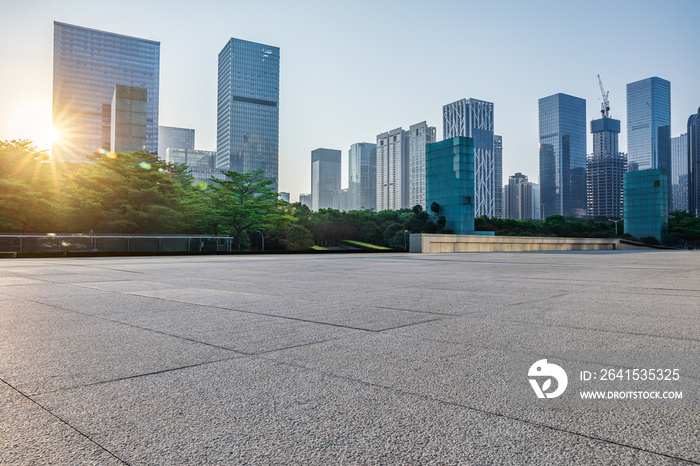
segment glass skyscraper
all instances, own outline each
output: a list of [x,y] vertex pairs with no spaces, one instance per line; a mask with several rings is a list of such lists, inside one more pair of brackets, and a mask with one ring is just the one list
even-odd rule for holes
[[216,168],[244,173],[259,169],[264,171],[266,179],[273,181],[275,190],[278,185],[279,140],[279,75],[280,49],[277,47],[231,38],[220,52],[218,58],[217,152]]
[[543,219],[552,215],[581,216],[586,215],[586,104],[584,99],[560,93],[539,99],[540,177],[540,201]]
[[338,197],[341,190],[341,151],[339,150],[320,148],[312,151],[311,172],[311,210],[316,211],[322,209],[338,207],[339,202]]
[[61,136],[51,149],[53,157],[64,160],[83,160],[86,155],[95,153],[98,149],[110,149],[112,102],[116,85],[147,89],[146,136],[146,151],[156,152],[158,148],[159,68],[160,48],[159,42],[116,34],[62,23],[54,21],[53,90],[53,125]]
[[352,144],[349,151],[348,164],[348,210],[376,210],[376,144],[363,142]]
[[698,113],[690,116],[687,125],[688,151],[688,212],[700,217],[700,107]]
[[627,84],[627,122],[628,156],[630,171],[641,170],[653,168],[663,168],[670,174],[671,109],[670,104],[670,82],[658,77],[652,77],[636,82]]

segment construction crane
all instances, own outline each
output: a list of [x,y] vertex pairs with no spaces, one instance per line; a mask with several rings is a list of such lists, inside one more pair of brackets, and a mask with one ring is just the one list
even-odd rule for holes
[[608,97],[609,92],[605,91],[600,75],[597,75],[603,99],[603,101],[601,104],[601,110],[602,118],[609,118],[610,114],[609,113],[610,109]]

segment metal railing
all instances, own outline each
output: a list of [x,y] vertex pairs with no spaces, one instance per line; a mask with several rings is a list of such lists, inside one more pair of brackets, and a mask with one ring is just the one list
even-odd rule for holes
[[99,235],[77,234],[0,234],[0,252],[77,252],[81,251],[102,252],[198,252],[231,251],[234,238],[227,236],[177,235]]

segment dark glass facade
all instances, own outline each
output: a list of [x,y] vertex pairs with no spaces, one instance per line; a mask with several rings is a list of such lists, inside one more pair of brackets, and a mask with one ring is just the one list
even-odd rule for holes
[[658,77],[654,77],[627,84],[627,122],[628,156],[630,171],[654,168],[663,168],[670,174],[671,129],[670,82]]
[[586,113],[585,100],[564,94],[556,94],[539,100],[540,173],[540,202],[544,218],[552,215],[581,216],[586,215]]
[[278,185],[279,139],[279,74],[280,48],[233,38],[224,47],[218,57],[217,153],[216,167],[223,170],[228,170],[244,173],[259,169],[263,170],[266,178],[273,181],[276,190]]
[[112,110],[111,105],[116,85],[145,88],[147,92],[146,117],[146,151],[156,152],[158,148],[159,66],[160,52],[160,43],[62,23],[54,22],[53,124],[61,137],[52,147],[52,157],[64,160],[79,160],[101,149],[109,149]]
[[690,116],[687,125],[688,155],[688,211],[696,216],[700,216],[700,107],[698,113]]
[[440,205],[440,214],[446,218],[446,228],[453,230],[455,234],[474,234],[475,193],[474,170],[474,139],[466,137],[455,137],[426,145],[426,200],[429,210],[434,201]]

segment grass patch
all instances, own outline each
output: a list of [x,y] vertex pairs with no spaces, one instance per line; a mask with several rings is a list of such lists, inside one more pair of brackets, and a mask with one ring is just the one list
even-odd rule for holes
[[350,245],[359,247],[365,249],[390,250],[393,248],[390,248],[371,244],[353,240],[343,240],[342,242]]
[[326,248],[314,245],[311,249],[316,250],[329,250]]

